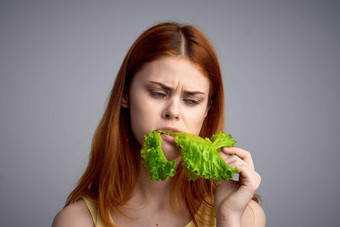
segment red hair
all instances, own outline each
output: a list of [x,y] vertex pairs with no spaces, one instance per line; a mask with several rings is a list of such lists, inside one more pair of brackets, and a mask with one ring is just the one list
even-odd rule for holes
[[[134,43],[125,57],[118,73],[103,116],[94,134],[88,166],[77,186],[68,197],[65,207],[75,201],[81,196],[86,196],[97,201],[100,215],[104,223],[108,226],[115,226],[110,221],[109,209],[113,209],[119,212],[119,206],[126,204],[133,194],[139,174],[140,166],[140,155],[136,155],[140,147],[137,143],[131,130],[129,110],[121,107],[123,96],[127,93],[133,76],[146,63],[165,55],[170,56],[182,56],[196,64],[210,81],[210,108],[200,133],[200,137],[210,137],[218,131],[224,131],[224,95],[222,77],[217,57],[213,47],[203,33],[193,26],[174,23],[161,23],[146,30]],[[193,182],[186,180],[183,170],[180,166],[171,183],[170,201],[173,206],[179,205],[178,200],[182,197],[193,221],[197,225],[196,214],[201,203],[214,210],[213,197],[216,187],[215,182],[201,178]]]

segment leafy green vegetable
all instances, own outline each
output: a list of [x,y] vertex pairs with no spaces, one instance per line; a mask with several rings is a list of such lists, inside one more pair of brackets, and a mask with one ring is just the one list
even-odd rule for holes
[[145,165],[149,170],[149,174],[151,179],[158,181],[160,179],[166,181],[170,176],[174,176],[176,172],[174,169],[176,162],[174,161],[168,161],[165,156],[162,150],[161,145],[161,141],[162,141],[160,133],[157,131],[153,131],[146,135],[145,136],[145,141],[142,148],[141,153],[142,159],[143,157],[142,164]]
[[[223,147],[232,147],[236,142],[229,133],[229,136],[223,132],[218,132],[212,136],[212,141],[208,138],[204,139],[196,135],[183,132],[162,131],[161,133],[164,133],[173,136],[177,145],[181,147],[182,164],[184,167],[186,176],[188,180],[195,180],[199,177],[202,177],[206,179],[213,179],[219,181],[224,180],[228,180],[239,170],[236,168],[230,168],[221,157],[218,152]],[[146,140],[142,149],[142,156],[144,160],[142,162],[149,170],[150,178],[156,180],[163,179],[161,180],[166,180],[175,173],[174,167],[175,165],[174,161],[171,162],[167,161],[161,148],[161,139],[160,132],[153,131],[147,136],[145,136]],[[153,160],[162,160],[156,162]],[[173,163],[171,165],[166,163]],[[160,165],[159,163],[164,163]]]
[[217,133],[213,135],[211,139],[212,139],[213,142],[212,145],[214,149],[215,150],[219,151],[224,147],[233,147],[236,142],[235,140],[232,140],[232,138],[231,134],[227,135],[226,133],[222,132],[217,132]]

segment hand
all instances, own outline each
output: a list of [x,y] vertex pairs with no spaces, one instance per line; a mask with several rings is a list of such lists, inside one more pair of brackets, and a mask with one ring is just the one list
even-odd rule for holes
[[244,150],[236,147],[229,147],[231,148],[224,147],[220,152],[220,154],[223,159],[231,168],[238,167],[239,181],[224,181],[218,184],[217,189],[215,195],[215,208],[217,223],[221,225],[228,224],[228,226],[240,226],[241,220],[242,215],[252,198],[259,186],[261,181],[260,175],[255,171],[253,161],[250,152]]

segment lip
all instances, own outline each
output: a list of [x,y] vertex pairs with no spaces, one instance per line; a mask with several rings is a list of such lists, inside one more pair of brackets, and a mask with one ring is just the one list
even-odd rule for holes
[[167,126],[157,129],[159,131],[170,131],[179,132],[181,131],[177,128],[169,126]]
[[[172,136],[165,134],[162,133],[161,135],[162,139],[170,143],[175,144],[175,138]],[[181,131],[177,128],[169,126],[167,126],[157,129],[159,131],[168,131],[179,132]]]
[[161,134],[162,140],[164,140],[170,143],[175,144],[175,138],[169,135],[165,134]]

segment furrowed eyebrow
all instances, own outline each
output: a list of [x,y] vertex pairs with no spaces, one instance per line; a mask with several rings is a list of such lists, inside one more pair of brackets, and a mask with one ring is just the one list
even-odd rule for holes
[[172,90],[172,87],[166,85],[160,82],[154,81],[150,81],[150,83],[158,85],[162,87],[163,89],[168,90]]
[[[158,85],[162,87],[163,89],[168,90],[172,90],[173,88],[164,84],[160,82],[154,81],[150,81],[150,83]],[[185,94],[189,95],[193,95],[200,94],[205,95],[205,93],[200,91],[184,91]]]

